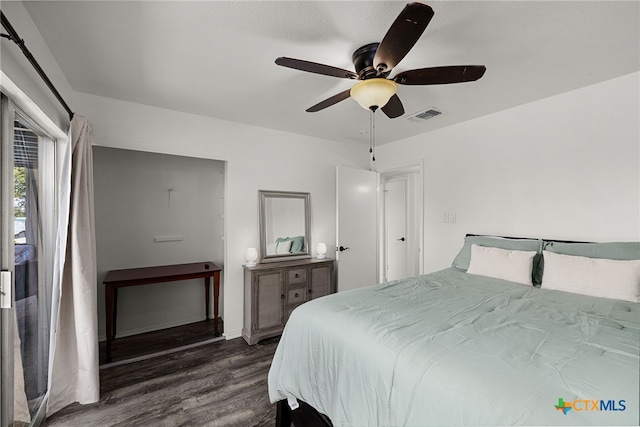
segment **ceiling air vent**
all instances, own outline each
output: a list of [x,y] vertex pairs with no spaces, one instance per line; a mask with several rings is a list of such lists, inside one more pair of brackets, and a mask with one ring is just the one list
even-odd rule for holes
[[433,107],[430,107],[425,110],[412,115],[407,117],[408,120],[415,121],[425,121],[441,114],[443,113],[437,109]]

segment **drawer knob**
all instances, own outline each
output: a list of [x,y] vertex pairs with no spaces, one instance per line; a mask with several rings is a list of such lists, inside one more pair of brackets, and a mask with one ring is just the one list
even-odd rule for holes
[[295,278],[299,278],[299,274],[297,272],[295,275]]
[[310,290],[309,288],[308,293],[311,294],[312,292],[311,288]]
[[296,297],[299,297],[299,295],[300,294],[296,293],[295,292],[294,297],[298,298]]
[[283,294],[281,294],[281,299],[285,299],[285,295]]

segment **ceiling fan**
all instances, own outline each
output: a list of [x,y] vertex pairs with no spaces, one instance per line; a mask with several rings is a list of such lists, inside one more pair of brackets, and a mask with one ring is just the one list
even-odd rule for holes
[[364,108],[375,112],[379,108],[390,118],[395,118],[404,114],[404,107],[396,93],[397,85],[424,85],[447,84],[474,81],[484,76],[486,67],[482,65],[468,65],[433,67],[404,71],[389,79],[388,77],[393,68],[402,60],[415,44],[426,28],[435,13],[430,6],[420,3],[408,3],[393,23],[380,43],[371,43],[357,49],[352,56],[355,72],[331,66],[303,60],[285,57],[280,57],[274,62],[278,65],[308,72],[334,77],[361,80],[351,88],[326,99],[307,109],[306,112],[318,112],[352,96]]

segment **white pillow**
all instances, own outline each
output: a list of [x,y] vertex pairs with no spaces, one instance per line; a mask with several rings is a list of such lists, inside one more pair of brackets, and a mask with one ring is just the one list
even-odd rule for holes
[[276,252],[276,254],[285,254],[290,253],[291,248],[293,241],[291,240],[285,240],[287,241],[282,241],[277,243]]
[[640,302],[640,260],[615,260],[567,255],[547,251],[543,251],[544,265],[542,288],[599,297],[623,300],[637,303]]
[[276,253],[277,243],[271,243],[267,245],[267,255],[275,255]]
[[532,286],[532,277],[533,261],[536,251],[528,251],[508,250],[499,248],[480,246],[472,243],[471,248],[471,257],[469,267],[466,273],[481,275],[510,281],[524,284]]

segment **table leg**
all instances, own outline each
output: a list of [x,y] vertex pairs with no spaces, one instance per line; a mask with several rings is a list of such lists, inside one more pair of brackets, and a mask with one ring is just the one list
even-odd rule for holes
[[113,311],[113,330],[112,339],[115,340],[117,327],[117,316],[118,296],[118,288],[114,286],[113,292],[114,290]]
[[210,287],[211,282],[210,277],[206,277],[204,278],[205,300],[205,312],[206,320],[209,320],[210,304],[210,295],[211,285]]
[[106,324],[106,363],[111,362],[111,342],[113,337],[114,331],[113,319],[115,294],[115,289],[109,285],[105,285]]

